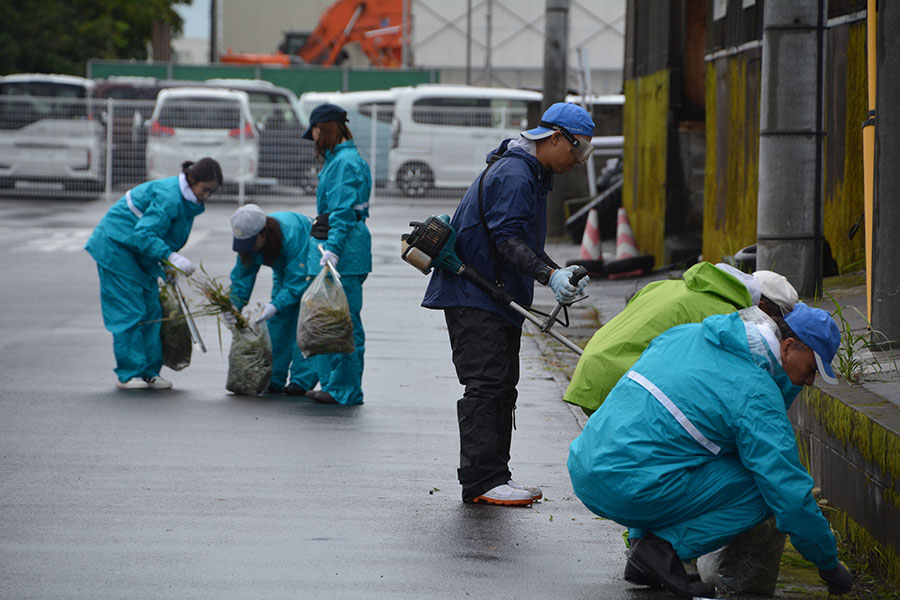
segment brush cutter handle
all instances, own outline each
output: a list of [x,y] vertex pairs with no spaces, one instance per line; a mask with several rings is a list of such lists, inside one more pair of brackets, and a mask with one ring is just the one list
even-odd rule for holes
[[577,286],[578,282],[580,282],[584,277],[588,275],[588,271],[585,267],[577,265],[569,281],[573,286]]

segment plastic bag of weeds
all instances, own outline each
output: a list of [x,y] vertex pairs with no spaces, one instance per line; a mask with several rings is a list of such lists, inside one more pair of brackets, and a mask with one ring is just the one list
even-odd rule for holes
[[180,304],[177,299],[176,292],[173,285],[167,283],[160,285],[159,291],[163,317],[161,324],[160,333],[163,356],[163,365],[177,371],[186,368],[190,363],[192,351],[192,336],[184,313]]
[[719,550],[702,556],[697,559],[697,568],[703,580],[716,586],[719,591],[727,594],[773,596],[775,593],[781,559],[787,537],[777,529],[774,518],[771,518],[740,534]]
[[273,362],[271,340],[265,323],[258,326],[250,326],[233,330],[232,334],[226,390],[239,395],[262,395],[268,387],[271,378]]
[[354,352],[353,325],[347,298],[340,281],[329,274],[327,268],[323,268],[313,280],[301,298],[298,321],[297,344],[305,358],[321,354],[341,353],[346,354]]

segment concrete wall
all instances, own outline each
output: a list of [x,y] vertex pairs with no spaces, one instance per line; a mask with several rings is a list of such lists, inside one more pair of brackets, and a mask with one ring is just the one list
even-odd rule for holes
[[794,423],[801,452],[808,460],[809,471],[828,499],[823,512],[840,536],[844,546],[867,555],[871,565],[900,587],[900,464],[900,408],[860,386],[842,385],[805,388],[791,407],[790,416]]

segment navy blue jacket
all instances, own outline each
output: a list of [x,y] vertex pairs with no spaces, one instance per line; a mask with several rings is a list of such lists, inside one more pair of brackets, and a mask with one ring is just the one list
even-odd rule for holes
[[[456,251],[463,262],[473,267],[491,282],[495,279],[495,264],[491,244],[495,248],[510,238],[518,238],[539,256],[544,255],[544,245],[547,228],[546,213],[547,195],[552,186],[552,172],[541,165],[536,158],[519,146],[507,151],[488,171],[484,179],[483,201],[486,230],[480,215],[478,197],[480,174],[469,188],[454,213],[451,224],[457,233]],[[520,327],[524,318],[508,307],[501,307],[487,294],[465,279],[446,270],[434,269],[422,303],[423,307],[437,309],[452,307],[472,307],[496,313]],[[501,259],[499,274],[505,290],[521,306],[530,307],[533,299],[534,279]],[[487,160],[510,144],[509,138],[487,155]]]

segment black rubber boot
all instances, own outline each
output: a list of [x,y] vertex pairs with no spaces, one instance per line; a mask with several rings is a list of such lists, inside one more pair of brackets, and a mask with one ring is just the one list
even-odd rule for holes
[[624,574],[624,579],[628,582],[640,586],[644,586],[656,588],[662,588],[662,584],[650,577],[644,574],[629,558],[626,563]]
[[[715,596],[715,586],[702,582],[694,582],[685,570],[683,564],[669,542],[649,532],[642,537],[634,545],[628,560],[634,569],[647,579],[652,580],[674,595],[686,598]],[[626,573],[631,576],[634,572],[626,564]],[[645,582],[640,585],[651,585]]]

